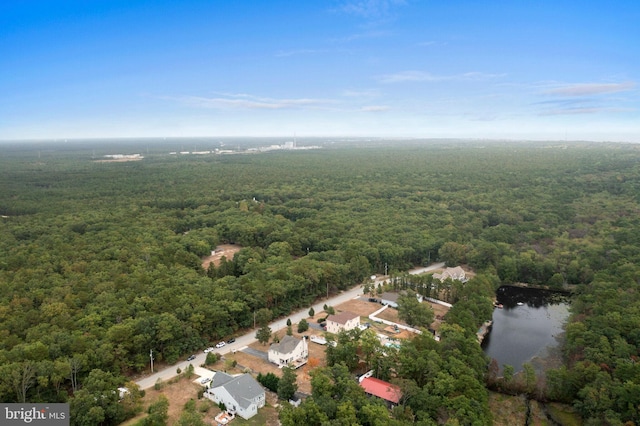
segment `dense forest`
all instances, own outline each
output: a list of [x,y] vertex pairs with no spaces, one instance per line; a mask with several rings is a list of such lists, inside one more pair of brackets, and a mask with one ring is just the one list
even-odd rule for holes
[[[473,291],[459,289],[442,346],[420,339],[402,347],[395,360],[398,377],[413,389],[396,419],[430,425],[454,420],[468,425],[476,412],[476,424],[490,424],[485,385],[489,362],[467,344],[488,314],[476,297],[486,301],[498,285],[517,282],[563,287],[576,284],[571,320],[566,328],[565,367],[549,372],[543,397],[572,404],[589,424],[640,423],[640,296],[638,290],[640,269],[640,146],[619,144],[454,142],[418,141],[328,143],[321,149],[221,155],[168,155],[169,146],[148,142],[117,144],[0,144],[0,401],[69,401],[79,424],[116,424],[130,414],[125,403],[85,408],[133,374],[148,369],[149,349],[168,364],[254,323],[254,313],[267,308],[274,317],[305,307],[318,298],[356,285],[374,272],[400,275],[410,267],[440,260],[452,265],[467,264],[480,274]],[[221,243],[234,243],[244,247],[233,259],[204,271],[200,259]],[[144,160],[128,162],[96,162],[96,157],[114,153],[144,153]],[[342,377],[340,363],[317,377]],[[316,415],[324,421],[339,411],[328,404],[329,414]],[[350,413],[366,424],[366,412]],[[427,369],[418,371],[408,360],[412,359]]]

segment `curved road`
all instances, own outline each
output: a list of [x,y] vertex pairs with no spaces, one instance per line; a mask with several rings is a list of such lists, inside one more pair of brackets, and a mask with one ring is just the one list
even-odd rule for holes
[[[141,390],[151,388],[160,379],[165,382],[176,376],[178,367],[183,372],[191,362],[195,367],[204,364],[207,355],[200,350],[193,361],[182,361],[139,380],[135,382]],[[332,306],[336,306],[362,295],[362,290],[363,284],[359,285],[330,298],[319,302],[312,306],[315,312],[321,312],[325,304]],[[255,337],[256,330],[251,330],[245,334],[236,338],[235,342],[213,351],[222,355],[230,352],[233,350],[238,350],[257,341]],[[286,328],[287,319],[291,319],[291,323],[297,323],[302,319],[308,317],[309,308],[305,308],[286,317],[277,320],[269,324],[270,328],[274,331],[277,331]],[[410,270],[409,273],[416,275],[445,267],[443,262],[427,266]],[[382,277],[375,280],[376,285],[385,281],[389,277]]]

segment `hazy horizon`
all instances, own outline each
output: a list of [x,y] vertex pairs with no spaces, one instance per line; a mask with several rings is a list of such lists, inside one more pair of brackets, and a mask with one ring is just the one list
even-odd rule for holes
[[255,3],[188,0],[180,3],[120,0],[87,2],[35,0],[27,3],[11,2],[0,6],[0,141],[206,137],[367,138],[640,142],[640,90],[638,86],[640,63],[640,3],[634,1],[577,3],[544,0],[533,5],[463,1],[452,3],[393,0],[354,0],[294,3],[279,1]]

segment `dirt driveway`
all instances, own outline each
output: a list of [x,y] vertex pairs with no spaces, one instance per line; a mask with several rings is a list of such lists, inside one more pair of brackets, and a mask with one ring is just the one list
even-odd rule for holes
[[210,263],[214,263],[217,268],[220,265],[221,259],[224,256],[228,261],[232,260],[236,252],[242,249],[242,246],[236,245],[234,244],[218,245],[211,255],[207,256],[202,259],[202,266],[204,270],[207,270],[210,264]]
[[[366,318],[372,313],[379,309],[380,309],[381,305],[374,302],[370,302],[366,300],[358,299],[352,299],[341,304],[335,307],[336,313],[347,311],[361,316]],[[361,317],[361,323],[367,321]]]
[[[197,400],[198,391],[202,387],[192,382],[193,378],[189,379],[183,377],[172,383],[167,383],[159,391],[152,388],[146,390],[145,395],[142,401],[145,408],[144,412],[132,419],[122,424],[121,426],[128,426],[133,425],[141,419],[147,416],[146,411],[149,405],[156,401],[160,395],[164,395],[169,402],[168,413],[169,418],[167,424],[173,424],[178,421],[186,403],[191,399]],[[205,420],[210,419],[212,423],[214,418],[220,411],[218,407],[212,404],[205,415]],[[209,402],[201,400],[197,403],[207,403]]]

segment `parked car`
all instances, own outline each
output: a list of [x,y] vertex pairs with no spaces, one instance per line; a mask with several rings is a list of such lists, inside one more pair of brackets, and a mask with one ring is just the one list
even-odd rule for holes
[[211,378],[210,378],[204,377],[206,378],[202,378],[200,381],[201,384],[205,384],[211,381]]
[[231,344],[235,342],[235,338],[232,338],[230,339],[225,343],[230,344]]
[[204,353],[208,353],[213,351],[216,348],[212,347],[209,347],[205,349],[204,352]]
[[187,361],[191,361],[195,359],[196,357],[196,355],[190,355],[187,359]]
[[220,342],[216,344],[216,348],[221,348],[225,346],[227,344],[223,341],[221,342]]

